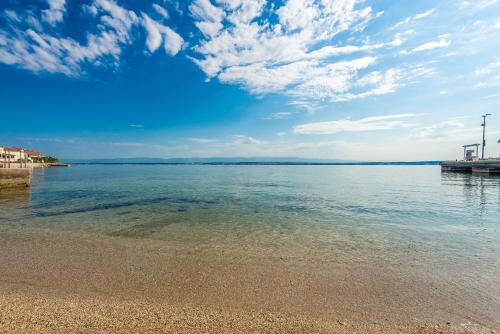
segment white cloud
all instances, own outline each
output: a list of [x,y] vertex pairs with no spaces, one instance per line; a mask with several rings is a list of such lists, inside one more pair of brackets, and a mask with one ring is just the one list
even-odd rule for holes
[[451,43],[451,42],[446,36],[442,36],[438,41],[428,42],[421,45],[411,50],[409,53],[413,53],[427,51],[432,50],[438,48],[448,47]]
[[[449,147],[442,153],[445,155],[455,151],[459,154],[462,154],[461,146],[465,144],[477,143],[480,141],[482,132],[480,126],[468,127],[464,124],[461,118],[451,118],[444,121],[424,127],[413,129],[409,137],[409,140],[418,144],[427,143],[434,145],[439,142],[439,147]],[[495,139],[500,135],[500,131],[496,130],[486,131],[486,138],[490,140]],[[489,149],[495,149],[491,145]]]
[[418,14],[414,16],[414,19],[417,20],[424,18],[432,14],[433,12],[434,14],[435,9],[433,8],[431,9],[430,9],[422,13]]
[[294,114],[292,113],[294,112],[274,112],[276,113],[272,113],[264,118],[266,120],[275,120],[284,119],[289,117]]
[[477,76],[488,75],[496,72],[500,72],[500,60],[496,61],[494,61],[490,63],[483,67],[476,70],[475,73]]
[[393,30],[404,25],[414,22],[429,16],[434,13],[435,9],[433,8],[426,11],[407,18],[401,21],[400,21],[390,28],[392,30]]
[[206,21],[221,21],[224,16],[224,11],[220,8],[215,6],[208,0],[194,0],[189,7],[190,12],[195,18]]
[[405,70],[405,77],[407,82],[418,82],[419,79],[424,78],[428,78],[432,77],[438,73],[438,69],[434,66],[432,62],[427,62],[425,63],[419,63],[408,66]]
[[223,28],[222,21],[225,15],[224,11],[220,8],[215,6],[208,0],[195,0],[189,7],[190,12],[193,17],[198,20],[195,24],[202,33],[206,36],[214,36]]
[[145,28],[147,32],[147,37],[146,44],[150,52],[155,52],[160,46],[162,42],[162,36],[160,32],[159,25],[157,22],[153,21],[150,17],[145,14],[143,14],[144,18],[143,23]]
[[360,132],[382,130],[386,130],[398,128],[405,128],[414,127],[415,124],[400,120],[403,119],[419,116],[421,114],[396,114],[394,115],[385,115],[369,117],[353,121],[347,119],[334,121],[311,123],[295,126],[293,130],[295,134],[317,135],[334,134],[344,132]]
[[[148,32],[148,37],[146,43],[149,50],[156,50],[158,46],[158,35],[154,31],[160,32],[160,37],[164,36],[164,47],[167,54],[175,55],[182,48],[183,39],[171,29],[152,20],[146,24],[146,19],[138,17],[136,13],[119,5],[113,0],[95,0],[89,4],[83,6],[83,14],[88,15],[98,20],[96,31],[87,33],[85,42],[81,43],[69,37],[47,30],[37,17],[37,13],[31,10],[27,10],[20,23],[13,22],[10,26],[0,29],[0,62],[16,66],[37,73],[41,72],[60,73],[68,76],[77,77],[85,74],[84,65],[119,67],[122,49],[134,41],[133,29],[144,25]],[[39,16],[51,26],[63,19],[63,15],[59,16],[53,12],[65,12],[65,1],[57,0],[49,0],[50,9],[37,12]],[[32,28],[25,29],[24,24],[32,25]]]
[[169,15],[168,11],[163,7],[155,3],[153,3],[152,6],[155,11],[164,19],[169,19],[170,16]]
[[176,55],[181,49],[184,43],[183,38],[171,29],[168,27],[157,22],[152,19],[146,14],[143,13],[143,24],[148,34],[146,44],[150,52],[155,52],[160,46],[163,40],[165,50],[168,54],[172,55]]
[[211,144],[216,143],[219,141],[215,139],[203,138],[190,138],[189,140],[195,143],[202,144]]
[[231,145],[235,145],[239,146],[244,145],[264,145],[268,143],[265,141],[259,140],[253,137],[244,135],[235,135],[232,140]]
[[[192,59],[206,74],[208,78],[217,77],[221,82],[240,85],[252,93],[259,94],[278,92],[304,100],[317,99],[344,100],[394,91],[376,86],[366,86],[364,91],[354,84],[361,71],[376,63],[377,57],[365,55],[357,55],[352,59],[338,59],[343,56],[368,53],[384,48],[393,48],[401,45],[405,36],[399,33],[392,41],[377,43],[361,42],[357,45],[334,45],[332,39],[342,32],[352,33],[363,30],[371,19],[377,16],[372,14],[371,6],[364,6],[362,0],[290,0],[278,8],[273,6],[267,7],[264,0],[249,1],[239,0],[219,0],[214,4],[206,0],[195,0],[190,7],[191,15],[197,20],[196,24],[205,37],[192,48],[200,55]],[[263,14],[270,15],[269,10],[278,17],[276,21],[265,20]],[[354,91],[349,94],[350,90],[357,87],[358,91]]]
[[304,99],[298,99],[290,102],[289,104],[295,107],[303,109],[308,113],[310,114],[314,114],[320,107],[319,103],[312,101]]
[[277,132],[276,135],[276,136],[281,137],[282,137],[286,136],[286,132],[280,131],[281,132]]
[[257,139],[251,136],[243,135],[233,135],[227,140],[208,138],[198,138],[194,137],[189,139],[191,142],[213,148],[221,149],[222,150],[239,148],[260,147],[268,143],[265,141]]
[[111,142],[110,145],[116,147],[144,147],[145,145],[144,143],[136,142]]
[[163,0],[164,5],[165,4],[168,4],[173,7],[177,14],[181,16],[185,14],[184,13],[181,7],[181,5],[180,1],[176,0]]
[[65,7],[65,0],[47,0],[49,7],[50,8],[42,11],[42,19],[52,25],[55,25],[60,22],[63,21],[63,17],[66,10]]
[[184,41],[182,37],[174,31],[168,27],[164,27],[165,40],[164,45],[165,51],[172,56],[177,54],[182,48],[184,44]]
[[475,70],[474,73],[476,76],[481,78],[481,81],[480,81],[474,85],[474,88],[478,88],[493,87],[500,85],[500,60],[496,60],[482,67]]
[[460,119],[448,119],[448,120],[428,126],[414,129],[411,134],[411,138],[418,139],[423,139],[440,138],[444,136],[448,136],[450,131],[451,130],[462,129],[466,127]]
[[499,2],[500,0],[477,0],[472,2],[468,1],[463,1],[464,4],[471,5],[471,4],[476,6],[480,9],[484,9]]
[[137,17],[134,12],[126,10],[110,0],[95,0],[92,6],[96,10],[105,14],[100,18],[99,32],[95,34],[88,34],[86,44],[83,45],[70,38],[61,37],[44,32],[39,26],[36,32],[34,29],[22,30],[16,26],[10,27],[15,33],[7,36],[5,44],[0,47],[0,61],[20,67],[35,72],[41,72],[62,73],[69,76],[77,76],[81,74],[81,64],[86,63],[102,64],[103,57],[111,57],[110,65],[117,65],[121,52],[121,46],[130,42],[130,30],[137,22]]
[[6,18],[7,18],[12,21],[19,22],[21,20],[19,16],[15,11],[11,10],[6,10],[4,11]]
[[495,94],[491,94],[483,97],[484,99],[488,99],[500,97],[500,93],[493,93]]

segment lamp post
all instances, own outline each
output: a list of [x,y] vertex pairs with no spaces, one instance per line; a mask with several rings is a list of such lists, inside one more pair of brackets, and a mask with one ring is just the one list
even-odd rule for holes
[[481,125],[483,128],[483,133],[482,150],[482,158],[480,159],[484,160],[484,154],[486,142],[485,140],[485,136],[486,120],[487,116],[489,116],[492,114],[486,114],[482,116],[483,118],[483,123]]

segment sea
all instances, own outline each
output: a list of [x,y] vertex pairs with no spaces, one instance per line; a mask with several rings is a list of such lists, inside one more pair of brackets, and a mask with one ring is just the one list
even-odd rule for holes
[[304,261],[332,261],[349,265],[374,260],[394,269],[400,266],[415,268],[422,275],[442,276],[457,284],[457,289],[464,288],[491,297],[497,308],[500,300],[500,176],[442,173],[437,165],[412,166],[388,165],[339,166],[335,165],[198,165],[194,164],[160,165],[87,165],[83,164],[64,168],[34,169],[32,186],[28,189],[0,191],[0,230],[22,231],[59,231],[94,235],[121,240],[148,240],[195,249],[199,252],[236,252],[259,259],[273,256]]

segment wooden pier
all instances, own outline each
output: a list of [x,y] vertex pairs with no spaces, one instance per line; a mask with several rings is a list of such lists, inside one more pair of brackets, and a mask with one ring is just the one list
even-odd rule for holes
[[445,161],[441,163],[441,168],[442,172],[472,173],[492,174],[496,174],[500,175],[500,159],[486,159],[488,160],[464,161]]

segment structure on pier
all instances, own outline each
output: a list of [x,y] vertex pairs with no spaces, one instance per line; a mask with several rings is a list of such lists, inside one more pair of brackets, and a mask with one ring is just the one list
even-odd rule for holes
[[[470,145],[465,145],[463,146],[464,150],[464,161],[474,161],[478,160],[479,156],[478,158],[479,148],[480,144],[468,144]],[[475,147],[475,149],[470,149],[471,147]]]
[[[484,121],[481,125],[483,128],[483,137],[482,144],[471,144],[463,146],[464,156],[462,161],[446,161],[441,163],[442,172],[478,173],[500,174],[500,158],[492,159],[485,159],[484,155],[486,143],[485,136],[486,118],[492,114],[487,114],[482,116]],[[481,158],[479,156],[479,145],[482,149]]]

